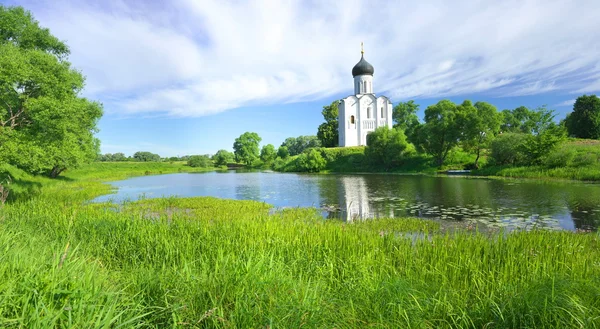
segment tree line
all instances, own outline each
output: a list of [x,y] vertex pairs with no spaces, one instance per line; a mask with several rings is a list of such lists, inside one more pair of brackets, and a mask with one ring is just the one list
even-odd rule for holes
[[[405,157],[416,154],[423,154],[431,156],[436,166],[442,167],[451,151],[458,148],[475,156],[472,167],[478,169],[483,150],[489,151],[489,160],[494,164],[536,165],[540,163],[558,143],[568,137],[600,139],[600,99],[595,95],[584,95],[577,98],[572,112],[560,122],[555,122],[555,112],[543,106],[533,109],[522,106],[509,110],[498,111],[496,107],[486,102],[471,103],[468,99],[458,105],[449,100],[443,100],[425,109],[422,123],[417,115],[420,106],[413,101],[401,102],[393,108],[393,129],[380,128],[368,135],[365,154],[375,162],[388,167],[396,165]],[[324,146],[337,146],[337,101],[323,107],[322,112],[325,122],[318,127],[317,136]]]

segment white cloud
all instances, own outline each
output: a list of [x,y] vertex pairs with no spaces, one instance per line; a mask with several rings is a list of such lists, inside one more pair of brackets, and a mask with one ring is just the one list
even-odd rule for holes
[[103,7],[77,2],[58,2],[49,7],[28,6],[38,20],[60,38],[66,40],[72,50],[71,60],[88,78],[87,94],[106,103],[107,110],[130,115],[143,113],[182,116],[203,116],[242,106],[318,99],[352,91],[351,67],[359,60],[359,43],[365,41],[366,59],[375,66],[375,89],[397,101],[411,98],[452,96],[476,92],[493,92],[500,96],[531,95],[548,92],[600,92],[600,59],[594,46],[600,42],[600,32],[595,15],[600,9],[598,0],[564,1],[525,0],[485,1],[373,2],[368,0],[307,2],[295,1],[261,0],[247,2],[219,0],[178,0],[166,5],[153,5],[134,2],[115,2]]
[[575,99],[572,99],[559,103],[554,106],[558,107],[572,107],[574,104],[576,100]]

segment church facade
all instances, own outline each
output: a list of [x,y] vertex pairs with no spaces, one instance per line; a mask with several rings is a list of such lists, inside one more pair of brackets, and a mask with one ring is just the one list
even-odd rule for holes
[[376,96],[373,90],[373,78],[374,70],[373,66],[364,59],[364,51],[361,50],[361,60],[352,68],[352,73],[354,80],[354,95],[351,95],[339,101],[338,108],[338,119],[339,147],[360,146],[366,146],[366,135],[379,127],[386,126],[392,129],[392,103],[386,96]]

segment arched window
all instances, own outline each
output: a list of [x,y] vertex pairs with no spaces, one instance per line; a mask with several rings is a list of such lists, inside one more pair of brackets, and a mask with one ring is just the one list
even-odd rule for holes
[[351,124],[355,124],[355,117],[352,115],[350,118],[350,122]]
[[367,81],[365,81],[364,84],[364,93],[367,93]]
[[381,118],[385,118],[384,113],[384,109],[385,108],[381,107]]
[[367,108],[367,119],[370,119],[371,117],[371,108],[369,108],[371,107]]

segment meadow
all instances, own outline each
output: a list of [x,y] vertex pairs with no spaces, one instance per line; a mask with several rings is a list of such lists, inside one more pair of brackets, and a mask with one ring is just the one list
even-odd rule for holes
[[[532,327],[557,328],[600,328],[600,234],[557,231],[534,231],[483,233],[473,229],[444,231],[437,222],[410,218],[369,220],[349,223],[324,219],[313,209],[287,209],[273,212],[270,205],[258,202],[225,200],[211,198],[178,198],[148,199],[120,204],[88,203],[94,197],[111,191],[102,181],[143,174],[151,170],[144,164],[94,164],[70,172],[60,181],[28,176],[13,168],[14,184],[37,183],[37,192],[7,203],[0,210],[0,328],[316,328],[509,328]],[[179,171],[179,164],[156,164],[155,172]]]

